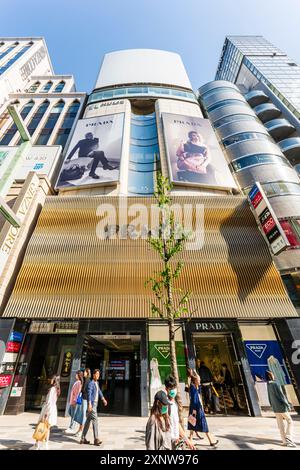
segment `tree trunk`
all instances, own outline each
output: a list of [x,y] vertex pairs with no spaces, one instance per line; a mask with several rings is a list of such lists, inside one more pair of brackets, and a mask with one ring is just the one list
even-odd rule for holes
[[177,387],[177,392],[176,401],[178,405],[178,408],[180,424],[184,427],[183,416],[183,409],[181,393],[179,381],[179,376],[178,371],[176,351],[175,334],[175,324],[174,319],[169,319],[168,323],[169,325],[169,334],[170,352],[171,368],[172,374],[176,381]]

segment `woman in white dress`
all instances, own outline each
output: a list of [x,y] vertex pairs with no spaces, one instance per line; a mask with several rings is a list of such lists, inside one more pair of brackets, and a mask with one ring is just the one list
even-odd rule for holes
[[[60,377],[55,375],[51,379],[50,385],[51,384],[44,404],[41,411],[38,422],[47,421],[49,425],[49,428],[45,443],[45,449],[48,450],[48,446],[51,427],[57,424],[57,400],[60,394],[60,386],[59,381]],[[41,443],[37,441],[36,444],[36,449],[40,449],[40,445]]]

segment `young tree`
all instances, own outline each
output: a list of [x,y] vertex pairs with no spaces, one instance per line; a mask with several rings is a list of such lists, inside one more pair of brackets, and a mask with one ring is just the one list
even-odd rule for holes
[[149,245],[159,254],[163,264],[163,269],[156,273],[145,283],[151,285],[152,290],[158,300],[157,304],[152,303],[151,309],[153,315],[157,315],[168,323],[171,367],[171,371],[177,383],[177,400],[181,424],[183,424],[182,408],[182,399],[179,384],[179,377],[177,363],[175,337],[176,329],[174,320],[188,314],[187,305],[190,293],[188,292],[183,293],[182,289],[175,287],[174,283],[179,277],[182,271],[183,263],[176,255],[183,250],[188,235],[179,224],[175,223],[174,211],[172,212],[170,191],[173,187],[167,178],[160,174],[157,178],[156,190],[154,194],[160,209],[159,224],[157,234],[150,233],[148,240]]

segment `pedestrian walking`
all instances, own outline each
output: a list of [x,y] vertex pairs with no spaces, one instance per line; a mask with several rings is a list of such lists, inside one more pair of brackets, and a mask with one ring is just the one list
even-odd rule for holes
[[[76,372],[76,378],[75,382],[72,387],[69,399],[69,414],[71,417],[69,428],[65,430],[65,434],[79,435],[83,428],[83,401],[82,396],[83,378],[83,374],[80,370]],[[77,422],[79,425],[79,429],[76,431],[75,427]]]
[[275,414],[282,441],[282,445],[288,447],[297,447],[293,440],[293,421],[289,413],[290,409],[290,405],[288,401],[281,388],[275,380],[275,376],[271,371],[267,371],[266,374],[267,384],[267,388],[269,401],[273,411]]
[[237,410],[241,410],[241,407],[239,406],[237,398],[234,392],[234,382],[231,374],[226,363],[222,363],[221,366],[220,375],[220,379],[219,381],[222,386],[228,391],[231,398],[233,402],[233,409]]
[[165,392],[159,390],[154,397],[154,403],[152,407],[150,416],[147,423],[146,428],[145,442],[147,450],[172,450],[172,442],[170,424],[170,418],[168,414],[169,402]]
[[201,361],[198,373],[200,377],[204,400],[205,410],[207,412],[213,413],[212,398],[212,393],[213,377],[212,373],[209,368],[205,365],[204,361]]
[[186,437],[185,432],[183,428],[180,423],[178,409],[178,405],[176,401],[177,389],[176,385],[176,381],[174,377],[170,375],[165,380],[166,395],[167,395],[169,402],[169,410],[170,425],[172,445],[172,449],[175,450],[182,440],[190,449],[195,450],[195,447],[191,441]]
[[93,380],[91,380],[88,386],[88,411],[86,420],[81,437],[80,444],[89,444],[90,442],[86,440],[86,436],[92,421],[93,427],[94,441],[94,445],[100,446],[102,442],[98,436],[98,422],[97,409],[99,398],[100,398],[105,406],[107,406],[107,402],[103,395],[103,394],[98,383],[100,376],[100,369],[95,369],[93,373]]
[[84,426],[86,419],[87,415],[88,401],[88,386],[91,380],[91,370],[88,368],[86,368],[83,373],[83,385],[82,390],[83,410],[83,420],[82,425]]
[[189,439],[192,440],[193,433],[196,432],[197,437],[201,438],[198,433],[201,432],[205,433],[208,439],[211,446],[215,446],[218,444],[218,440],[215,440],[209,430],[202,404],[201,397],[200,377],[197,375],[193,375],[191,378],[190,393],[190,404],[189,408],[188,429],[190,433]]
[[[60,385],[59,381],[60,377],[54,374],[50,381],[50,387],[47,394],[46,399],[39,416],[38,423],[45,422],[48,426],[48,430],[44,442],[45,446],[44,447],[47,451],[49,448],[49,443],[50,433],[51,427],[57,425],[57,400],[60,394]],[[42,442],[36,441],[34,449],[38,450],[42,450]]]

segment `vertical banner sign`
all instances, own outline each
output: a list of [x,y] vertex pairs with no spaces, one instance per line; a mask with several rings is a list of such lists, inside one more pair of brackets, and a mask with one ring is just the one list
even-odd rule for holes
[[277,218],[260,184],[257,181],[247,196],[252,208],[261,227],[264,235],[274,255],[278,254],[290,246],[289,242],[280,223]]

